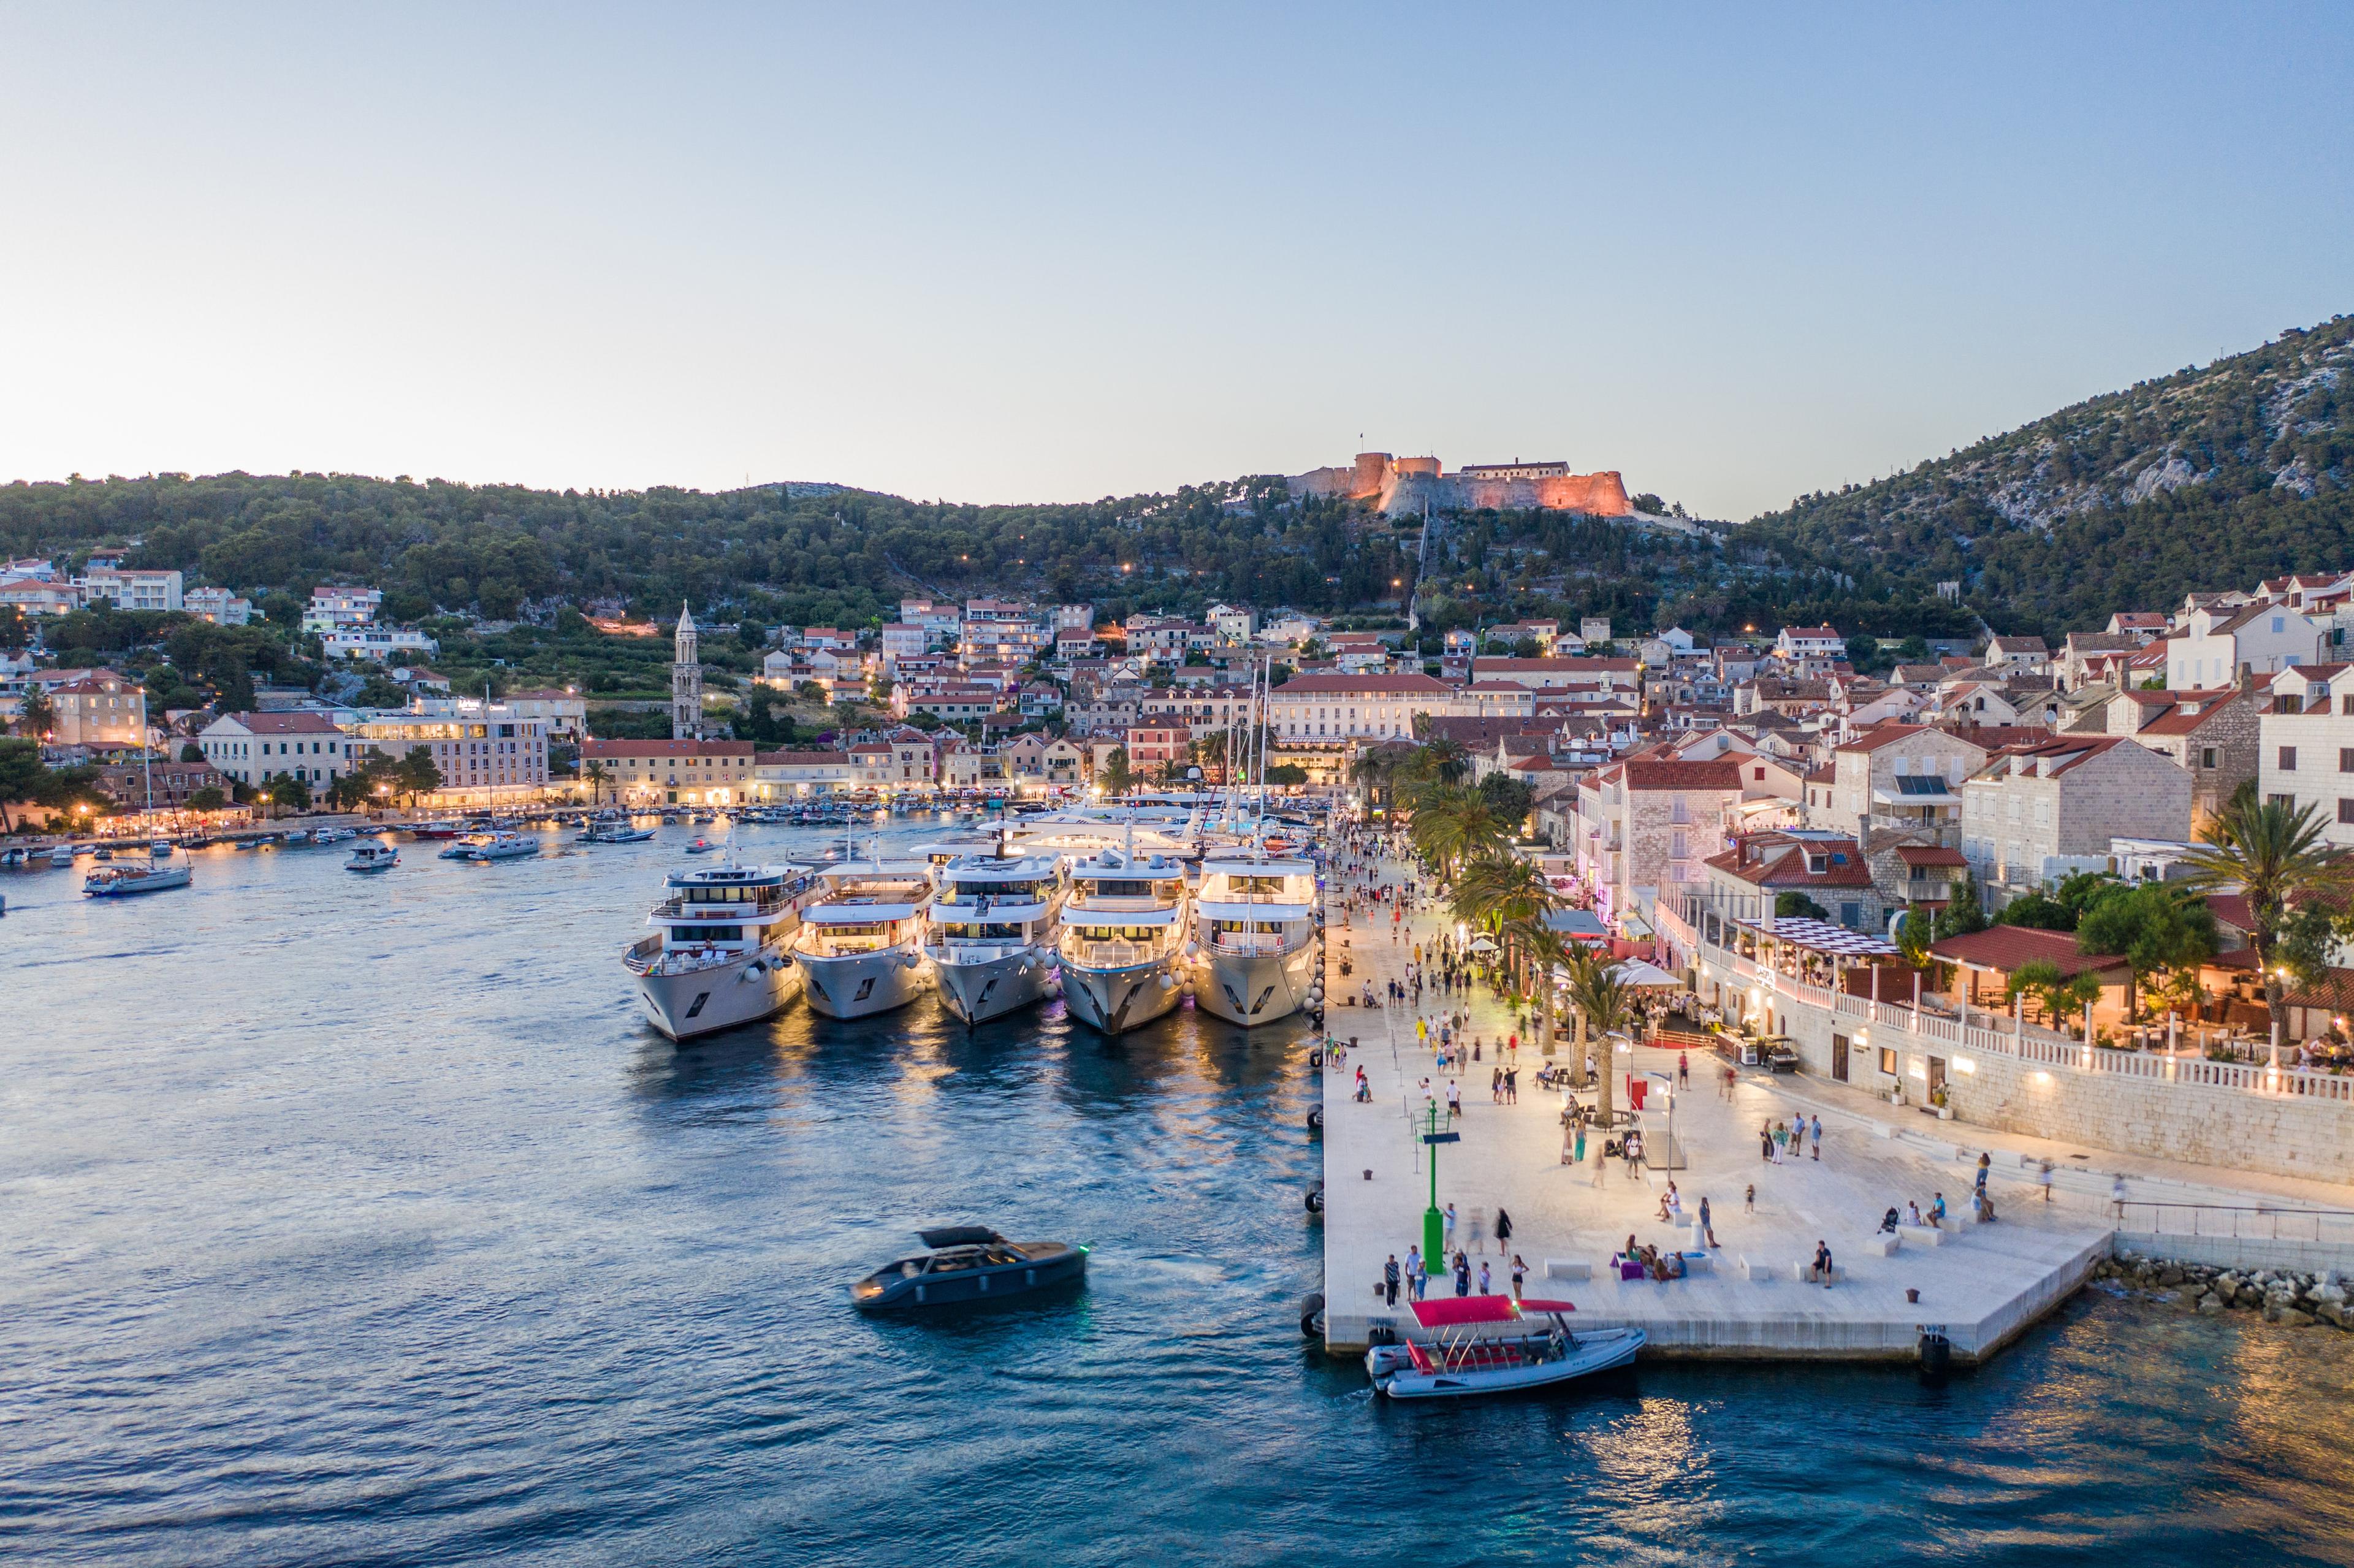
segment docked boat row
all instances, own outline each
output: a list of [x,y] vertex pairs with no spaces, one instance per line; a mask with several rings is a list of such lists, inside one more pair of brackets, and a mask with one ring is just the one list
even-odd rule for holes
[[[673,874],[649,922],[656,930],[624,952],[649,1022],[675,1041],[758,1021],[801,995],[819,1015],[849,1020],[894,1011],[929,991],[970,1027],[1060,996],[1079,1022],[1116,1035],[1172,1012],[1189,991],[1207,1012],[1246,1028],[1320,1009],[1323,938],[1315,864],[1246,846],[1201,863],[1198,894],[1187,863],[1164,849],[1140,849],[1134,821],[1110,825],[1101,815],[1045,825],[1044,832],[926,845],[903,859],[885,859],[875,847],[815,864],[736,865],[730,839],[726,864]],[[1050,839],[1086,840],[1087,853],[1048,847]]]

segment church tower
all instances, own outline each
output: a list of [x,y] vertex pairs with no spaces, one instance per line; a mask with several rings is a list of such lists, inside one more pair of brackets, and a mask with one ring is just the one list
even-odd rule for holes
[[673,739],[699,739],[704,737],[703,683],[697,654],[697,630],[684,603],[675,633],[672,686],[673,704],[672,719]]

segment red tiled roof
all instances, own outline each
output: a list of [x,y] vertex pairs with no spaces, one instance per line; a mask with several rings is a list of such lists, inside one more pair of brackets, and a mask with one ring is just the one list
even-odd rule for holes
[[256,735],[313,734],[318,735],[340,734],[340,727],[325,715],[312,711],[292,711],[288,712],[256,712],[230,714],[224,716],[234,720]]
[[[754,760],[756,766],[819,765],[835,763],[847,764],[849,758],[846,752],[818,750],[779,750],[755,754]],[[748,747],[751,743],[742,743]]]
[[1675,761],[1629,760],[1624,766],[1628,787],[1635,790],[1671,790],[1739,789],[1741,786],[1740,765],[1730,758],[1703,761],[1680,760]]
[[1967,860],[1958,850],[1944,846],[1899,846],[1898,854],[1903,863],[1909,866],[1938,866],[1959,867],[1967,865]]
[[1526,658],[1481,656],[1473,660],[1474,673],[1500,673],[1553,672],[1634,673],[1639,662],[1632,659],[1575,657]]
[[1929,950],[1935,958],[2009,974],[2038,959],[2052,962],[2064,978],[2087,969],[2105,971],[2127,968],[2127,959],[2119,955],[2088,955],[2080,951],[2074,934],[2012,926],[1995,926],[1976,933],[1955,937],[1933,944]]
[[1439,695],[1452,689],[1434,677],[1417,674],[1363,675],[1311,674],[1297,675],[1276,689],[1275,694],[1398,695]]

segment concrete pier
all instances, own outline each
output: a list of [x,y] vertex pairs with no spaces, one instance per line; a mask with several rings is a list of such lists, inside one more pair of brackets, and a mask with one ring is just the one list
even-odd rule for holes
[[[1341,1355],[1361,1352],[1374,1324],[1416,1333],[1404,1297],[1394,1309],[1375,1294],[1385,1259],[1418,1243],[1428,1191],[1422,1079],[1440,1096],[1442,1127],[1461,1139],[1437,1147],[1439,1203],[1457,1208],[1454,1245],[1490,1269],[1493,1292],[1508,1292],[1514,1253],[1527,1262],[1526,1295],[1574,1301],[1577,1326],[1639,1325],[1650,1356],[1912,1360],[1924,1325],[1943,1330],[1959,1363],[1985,1358],[2069,1296],[2112,1248],[2113,1222],[2076,1180],[2062,1202],[2044,1202],[2036,1165],[1999,1153],[1991,1187],[1998,1224],[1967,1224],[1978,1145],[1956,1125],[1926,1118],[1924,1131],[1800,1094],[1807,1086],[1748,1068],[1728,1088],[1721,1057],[1694,1053],[1689,1086],[1672,1093],[1677,1170],[1603,1163],[1592,1132],[1585,1165],[1564,1164],[1560,1095],[1535,1087],[1540,1054],[1526,1041],[1518,1054],[1518,1104],[1491,1104],[1490,1077],[1513,1020],[1492,994],[1424,991],[1421,1016],[1468,1009],[1482,1057],[1459,1073],[1463,1114],[1449,1122],[1434,1050],[1416,1043],[1414,1006],[1331,1009],[1329,1033],[1359,1044],[1324,1076],[1326,1347]],[[1352,956],[1356,972],[1331,993],[1403,977],[1415,938],[1437,935],[1437,916],[1415,917],[1394,942],[1386,910],[1343,931],[1334,918],[1330,954]],[[1617,1063],[1647,1079],[1646,1141],[1664,1163],[1676,1052],[1638,1049]],[[1705,1252],[1704,1269],[1679,1281],[1619,1280],[1608,1259],[1630,1236],[1659,1248]],[[1804,1117],[1822,1118],[1822,1157],[1761,1159],[1759,1124]],[[1914,1202],[1925,1213],[1941,1192],[1949,1209],[1946,1231],[1876,1235],[1884,1210]],[[1659,1218],[1659,1202],[1672,1180],[1688,1225],[1709,1199],[1715,1247]],[[1819,1239],[1832,1249],[1839,1277],[1829,1287],[1804,1278]],[[1434,1265],[1429,1294],[1452,1294],[1452,1275]],[[1351,1098],[1358,1066],[1369,1077],[1371,1102]],[[1508,1249],[1494,1239],[1500,1209],[1513,1224]]]

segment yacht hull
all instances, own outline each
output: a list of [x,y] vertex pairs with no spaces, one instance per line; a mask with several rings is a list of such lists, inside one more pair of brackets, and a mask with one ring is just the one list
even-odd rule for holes
[[1116,1035],[1162,1016],[1177,1006],[1182,988],[1174,956],[1146,964],[1117,969],[1093,969],[1076,968],[1066,959],[1057,958],[1064,999],[1071,1016],[1105,1033]]
[[1044,1001],[1056,966],[1050,950],[1033,945],[993,959],[966,962],[934,955],[931,959],[935,987],[944,1006],[970,1027]]
[[1229,1022],[1247,1028],[1270,1023],[1305,1009],[1317,978],[1316,944],[1312,941],[1288,954],[1247,955],[1211,954],[1197,959],[1193,966],[1196,1007]]
[[804,989],[801,966],[780,952],[744,952],[737,962],[678,974],[638,974],[641,1006],[652,1025],[676,1043],[758,1022],[782,1011]]
[[797,955],[797,968],[803,970],[808,1001],[812,1010],[824,1016],[840,1019],[856,1019],[895,1010],[915,1001],[928,984],[929,965],[919,950],[900,947],[877,952],[827,958]]

